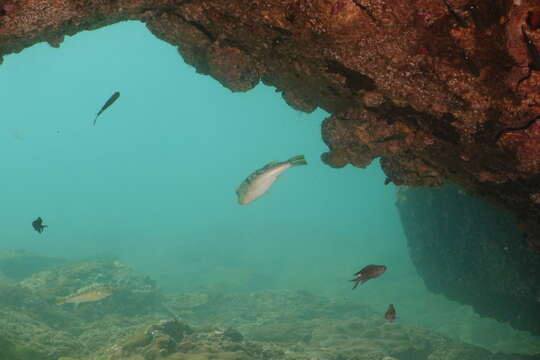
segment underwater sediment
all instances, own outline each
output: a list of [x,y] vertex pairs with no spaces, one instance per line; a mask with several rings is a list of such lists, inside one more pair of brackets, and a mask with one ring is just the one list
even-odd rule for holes
[[[67,264],[35,273],[21,281],[0,277],[0,292],[11,296],[0,296],[0,360],[149,360],[272,359],[307,360],[319,359],[338,360],[455,360],[474,359],[497,360],[534,360],[536,355],[494,353],[480,347],[464,343],[427,329],[385,320],[382,314],[350,297],[323,297],[305,291],[279,290],[237,293],[226,293],[211,291],[164,295],[153,284],[153,280],[134,272],[122,262],[95,259],[84,262]],[[112,290],[112,296],[94,302],[88,301],[77,305],[60,303],[57,295],[71,293],[75,290],[95,283],[108,284]]]

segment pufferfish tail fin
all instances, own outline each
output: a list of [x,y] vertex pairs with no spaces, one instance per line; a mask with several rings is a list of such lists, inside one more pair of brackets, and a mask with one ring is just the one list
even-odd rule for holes
[[287,162],[293,166],[296,166],[307,165],[307,161],[305,159],[304,155],[297,155],[287,160]]

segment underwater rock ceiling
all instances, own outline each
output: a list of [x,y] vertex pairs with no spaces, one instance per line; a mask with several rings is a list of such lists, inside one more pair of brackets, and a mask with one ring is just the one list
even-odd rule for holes
[[440,186],[446,178],[461,185],[470,193],[483,196],[505,207],[515,214],[529,235],[529,246],[540,252],[540,43],[540,0],[440,0],[205,0],[0,0],[0,56],[18,52],[43,40],[55,47],[60,46],[64,36],[126,20],[141,20],[159,38],[177,46],[181,56],[201,73],[210,75],[232,91],[248,91],[260,82],[275,87],[291,107],[308,113],[319,107],[333,114],[323,122],[322,135],[330,150],[321,156],[326,164],[338,168],[350,164],[363,168],[378,156],[389,180],[397,185]]

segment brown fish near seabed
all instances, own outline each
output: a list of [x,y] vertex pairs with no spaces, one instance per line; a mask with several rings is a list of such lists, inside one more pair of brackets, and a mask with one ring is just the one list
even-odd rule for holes
[[394,321],[396,318],[396,312],[395,308],[393,304],[390,304],[384,316],[387,321]]
[[354,284],[352,289],[355,289],[358,285],[363,283],[369,280],[380,276],[386,271],[387,267],[383,265],[375,265],[371,264],[366,266],[354,274],[356,278],[351,280]]
[[106,285],[95,285],[87,287],[81,289],[75,293],[66,297],[58,299],[56,302],[59,305],[67,303],[73,303],[77,304],[82,303],[99,301],[112,295],[113,292],[111,287]]

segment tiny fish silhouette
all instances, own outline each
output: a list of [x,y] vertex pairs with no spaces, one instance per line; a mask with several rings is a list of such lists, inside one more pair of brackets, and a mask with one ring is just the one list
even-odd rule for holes
[[36,232],[37,231],[38,233],[42,233],[45,228],[49,226],[45,225],[43,225],[43,221],[41,217],[38,217],[37,219],[32,222],[32,225]]
[[382,265],[375,265],[371,264],[366,266],[354,274],[357,278],[350,280],[354,283],[353,288],[354,289],[360,284],[362,284],[367,281],[374,278],[378,277],[383,274],[387,270],[386,266]]
[[396,311],[394,306],[392,305],[394,304],[390,304],[384,316],[387,321],[394,321],[396,318]]
[[119,98],[120,94],[117,90],[110,98],[109,98],[97,114],[94,120],[93,125],[95,126],[97,118],[101,115],[101,113],[107,109],[110,106]]

